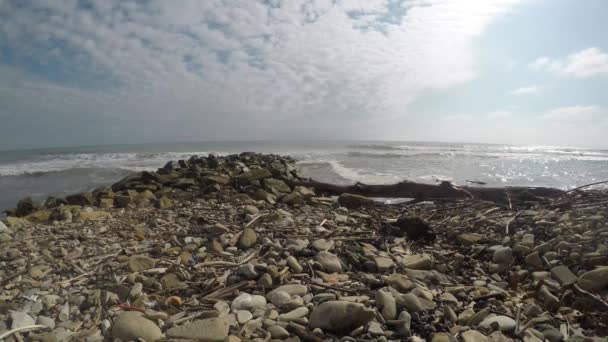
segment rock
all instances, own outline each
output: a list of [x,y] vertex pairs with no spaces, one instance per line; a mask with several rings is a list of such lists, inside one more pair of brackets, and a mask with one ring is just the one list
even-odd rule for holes
[[608,266],[602,266],[587,272],[583,274],[578,278],[577,283],[581,288],[587,291],[595,291],[603,289],[608,287]]
[[311,245],[315,250],[320,251],[328,251],[332,249],[333,249],[334,245],[335,244],[333,240],[327,239],[318,239],[313,241]]
[[265,190],[275,194],[284,193],[290,193],[291,191],[290,187],[284,182],[284,181],[272,178],[268,178],[263,180],[263,183]]
[[433,342],[457,342],[457,340],[454,335],[453,335],[449,333],[433,333],[431,338],[430,341]]
[[574,284],[577,280],[577,276],[572,273],[572,272],[567,266],[563,265],[559,265],[552,268],[551,267],[551,272],[555,278],[557,278],[560,283],[564,286],[568,286]]
[[269,333],[270,333],[272,338],[277,339],[284,339],[288,337],[290,335],[288,331],[284,328],[280,326],[276,325],[272,326],[267,329]]
[[269,288],[273,285],[273,281],[272,276],[268,273],[264,273],[258,280],[258,285],[264,288]]
[[247,214],[252,215],[256,215],[259,213],[259,209],[256,207],[252,205],[247,205],[243,208],[246,215]]
[[300,205],[304,203],[304,199],[300,194],[296,192],[292,192],[292,193],[286,195],[281,198],[280,202],[284,204],[292,206],[296,205]]
[[68,203],[68,204],[72,205],[85,206],[94,206],[95,204],[95,199],[93,195],[91,193],[87,192],[83,192],[78,194],[70,195],[65,198]]
[[250,310],[258,307],[262,307],[266,305],[266,300],[264,296],[258,295],[251,295],[247,293],[242,293],[232,301],[231,306],[232,311],[235,312],[239,310]]
[[308,199],[314,196],[315,194],[312,190],[303,186],[297,186],[294,188],[294,192],[296,192],[300,194],[304,199]]
[[510,317],[506,316],[498,315],[500,316],[494,316],[485,318],[479,325],[481,327],[489,327],[494,324],[498,325],[499,330],[503,332],[509,332],[514,330],[516,325],[516,321]]
[[342,206],[350,209],[354,209],[359,208],[365,206],[371,206],[376,202],[371,199],[363,196],[353,194],[343,193],[338,198],[338,203]]
[[5,222],[0,221],[0,233],[5,233],[9,234],[13,232],[3,223]]
[[134,255],[129,257],[128,264],[129,270],[132,272],[138,272],[154,268],[156,264],[156,260],[144,255]]
[[433,261],[430,255],[426,254],[419,254],[415,255],[407,255],[401,258],[400,262],[403,267],[411,269],[422,270],[428,270],[432,268]]
[[466,246],[471,246],[475,244],[479,243],[483,240],[483,236],[478,234],[472,234],[462,233],[464,234],[460,234],[457,236],[457,240],[461,245]]
[[403,292],[408,291],[415,287],[414,283],[410,280],[408,276],[402,274],[396,273],[390,275],[385,278],[385,283],[393,287],[399,291]]
[[173,201],[169,198],[164,196],[159,198],[156,206],[160,209],[167,209],[173,207]]
[[536,251],[529,254],[525,257],[525,261],[527,264],[532,266],[538,269],[542,269],[544,266],[544,264],[542,260],[538,251]]
[[[485,308],[481,310],[475,313],[474,314],[474,310],[472,313],[466,321],[466,325],[471,326],[469,327],[474,327],[481,323],[491,312],[491,308]],[[460,321],[460,316],[459,318],[459,323]]]
[[401,335],[405,336],[409,336],[411,332],[411,315],[406,311],[402,311],[397,318],[397,320],[403,321],[403,323],[399,324],[397,328],[397,332]]
[[290,256],[286,258],[287,265],[291,268],[293,272],[298,273],[302,273],[304,269],[297,260],[294,256]]
[[132,197],[130,196],[118,195],[114,197],[114,203],[116,207],[121,208],[126,208],[132,201]]
[[413,241],[421,240],[429,242],[435,240],[436,235],[429,223],[424,220],[420,218],[415,216],[411,217],[407,216],[403,216],[397,220],[396,224],[402,234],[405,234],[409,240],[415,240]]
[[278,308],[280,308],[291,300],[291,296],[287,293],[283,291],[273,291],[273,292],[270,299],[271,303],[277,307]]
[[497,264],[510,264],[513,262],[514,258],[512,249],[509,247],[500,247],[495,250],[493,254],[492,261]]
[[521,241],[521,244],[526,246],[529,247],[534,247],[535,241],[535,235],[533,234],[524,234]]
[[377,291],[375,301],[376,299],[376,306],[380,311],[385,320],[393,320],[397,315],[397,308],[395,299],[391,293],[387,291]]
[[320,304],[314,308],[310,318],[309,328],[320,328],[329,332],[342,333],[347,333],[360,326],[364,325],[375,318],[375,310],[366,308],[363,304],[344,301],[329,301]]
[[184,283],[180,281],[180,277],[178,274],[174,273],[168,273],[161,278],[160,282],[163,289],[167,290],[171,289],[175,289],[184,287]]
[[200,320],[198,320],[169,329],[166,333],[167,338],[176,339],[192,339],[203,342],[224,342],[228,336],[230,326],[228,321],[225,318],[211,318]]
[[110,218],[111,216],[112,215],[108,212],[102,211],[93,211],[89,212],[82,211],[78,214],[77,218],[77,221],[91,221],[98,220],[104,218]]
[[20,217],[26,216],[32,213],[36,210],[36,206],[33,202],[33,200],[29,197],[22,199],[18,202],[17,207],[14,214]]
[[488,342],[488,338],[486,336],[479,332],[475,330],[470,330],[466,331],[461,334],[462,340],[464,342]]
[[24,312],[13,311],[10,313],[11,323],[11,329],[15,329],[27,326],[35,325],[35,321],[34,320],[31,316]]
[[316,260],[322,265],[323,269],[329,272],[342,272],[342,267],[341,262],[339,258],[333,254],[325,251],[320,251],[316,256]]
[[545,339],[549,341],[550,342],[560,342],[564,340],[564,336],[563,335],[559,330],[555,329],[547,329],[542,332],[542,333]]
[[396,301],[399,306],[405,308],[408,312],[412,313],[416,313],[425,310],[421,303],[419,297],[410,293],[406,293],[408,294],[403,294],[399,296],[395,296]]
[[254,279],[258,277],[258,274],[253,264],[248,263],[239,266],[239,270],[246,278],[250,279]]
[[278,287],[266,295],[266,298],[270,299],[275,292],[284,292],[290,295],[291,296],[298,296],[302,297],[306,295],[308,293],[308,289],[305,285],[297,284],[286,284],[288,285],[283,285]]
[[278,320],[284,322],[289,322],[307,316],[310,310],[306,307],[299,307],[287,313],[279,315]]
[[44,316],[38,316],[36,320],[36,324],[40,325],[44,325],[50,328],[50,329],[54,329],[55,327],[55,320],[51,318]]
[[257,240],[257,235],[253,229],[249,228],[245,228],[239,238],[238,242],[238,246],[242,249],[248,249],[252,247],[256,244]]
[[112,208],[114,205],[114,199],[112,198],[100,198],[99,201],[99,207],[103,209],[105,209]]
[[386,272],[392,270],[395,266],[395,265],[392,259],[387,257],[374,257],[373,259],[377,270],[380,272]]
[[259,180],[272,177],[271,173],[266,169],[262,168],[258,168],[260,169],[253,169],[247,172],[245,172],[237,176],[236,178],[239,183],[244,184],[250,183]]
[[543,306],[550,310],[557,310],[560,306],[560,300],[555,295],[551,293],[547,287],[543,285],[539,288],[538,292],[538,296],[540,300],[543,304]]
[[151,321],[143,317],[141,313],[133,311],[127,311],[120,314],[115,321],[112,330],[112,336],[115,338],[119,338],[124,341],[132,341],[140,338],[146,341],[155,341],[161,339],[163,335],[159,327]]
[[237,322],[238,320],[239,324],[243,324],[247,322],[253,318],[253,314],[251,312],[244,310],[239,310],[235,313],[237,313]]

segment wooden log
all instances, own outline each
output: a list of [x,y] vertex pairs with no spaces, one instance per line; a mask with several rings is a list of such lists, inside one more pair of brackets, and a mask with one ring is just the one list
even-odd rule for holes
[[541,187],[472,187],[468,186],[458,187],[449,182],[441,182],[439,185],[419,183],[408,181],[403,181],[399,183],[386,185],[370,185],[361,183],[357,183],[352,185],[340,185],[318,182],[311,180],[305,181],[289,181],[290,186],[304,186],[310,188],[314,188],[317,194],[334,195],[338,195],[346,193],[370,197],[399,198],[412,198],[418,200],[447,199],[476,199],[490,201],[500,203],[507,203],[512,200],[529,201],[536,201],[548,196],[557,196],[565,193],[563,190],[553,188]]

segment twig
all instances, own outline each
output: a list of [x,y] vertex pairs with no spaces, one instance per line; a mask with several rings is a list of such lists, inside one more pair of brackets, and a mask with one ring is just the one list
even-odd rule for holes
[[580,294],[582,294],[593,300],[605,308],[608,309],[608,303],[603,300],[598,296],[582,289],[577,284],[573,284],[573,288]]
[[249,227],[250,226],[255,222],[261,218],[268,215],[267,212],[266,214],[262,214],[255,217],[245,225],[245,227]]
[[49,327],[45,325],[31,325],[29,326],[25,326],[13,329],[6,332],[1,335],[0,336],[0,340],[1,340],[12,335],[12,334],[17,333],[23,331],[36,330],[45,328]]
[[564,194],[565,194],[576,191],[577,190],[591,186],[596,185],[608,183],[608,180],[604,181],[596,182],[588,184],[571,189],[564,192]]

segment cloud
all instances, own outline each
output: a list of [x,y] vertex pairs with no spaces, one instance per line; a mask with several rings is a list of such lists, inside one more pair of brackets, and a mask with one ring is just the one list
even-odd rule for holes
[[567,107],[561,107],[553,109],[547,111],[543,114],[541,116],[542,119],[557,122],[573,122],[590,121],[596,119],[601,119],[601,116],[605,111],[601,108],[597,106],[571,106]]
[[504,110],[497,110],[499,111],[494,111],[487,114],[486,117],[489,119],[503,119],[508,118],[512,116],[512,114],[510,111]]
[[530,86],[520,87],[509,92],[509,94],[514,95],[529,95],[538,94],[542,89],[542,87],[536,85],[532,85]]
[[[178,4],[163,0],[137,1],[87,1],[81,0],[25,1],[0,1],[0,51],[9,51],[10,57],[0,58],[0,88],[9,89],[10,101],[3,103],[14,119],[4,121],[0,133],[12,131],[18,119],[39,117],[42,108],[45,115],[40,121],[40,129],[53,125],[61,132],[71,123],[55,119],[67,116],[103,122],[110,129],[98,138],[104,139],[161,134],[162,138],[209,139],[308,137],[327,134],[323,129],[341,122],[345,129],[332,133],[358,136],[359,132],[346,129],[350,123],[364,131],[364,120],[408,116],[408,105],[424,91],[448,88],[471,81],[476,77],[474,41],[490,23],[511,10],[518,0],[469,1],[443,0],[407,1],[363,0],[234,0],[183,0]],[[92,134],[84,134],[79,139],[90,139]],[[150,129],[144,133],[140,128],[144,125]],[[79,130],[71,130],[75,140]],[[14,75],[13,82],[3,76]]]
[[569,55],[564,59],[554,59],[547,57],[539,57],[528,65],[533,69],[538,70],[545,70],[553,72],[565,77],[570,77],[582,79],[604,74],[608,74],[608,54],[595,47],[591,47]]
[[455,115],[450,115],[443,117],[444,120],[449,121],[469,121],[473,119],[472,115],[466,114],[453,114]]

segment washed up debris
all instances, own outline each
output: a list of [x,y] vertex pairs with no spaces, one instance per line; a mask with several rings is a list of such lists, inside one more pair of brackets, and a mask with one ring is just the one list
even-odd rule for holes
[[608,336],[608,212],[606,191],[581,189],[531,203],[498,203],[469,199],[402,203],[386,205],[361,196],[322,197],[324,192],[294,184],[299,177],[294,159],[280,156],[246,153],[221,157],[212,155],[169,163],[156,172],[136,172],[113,185],[64,198],[49,198],[42,206],[24,198],[0,225],[0,337],[6,341],[109,341],[119,340],[282,341],[513,341],[585,341]]

